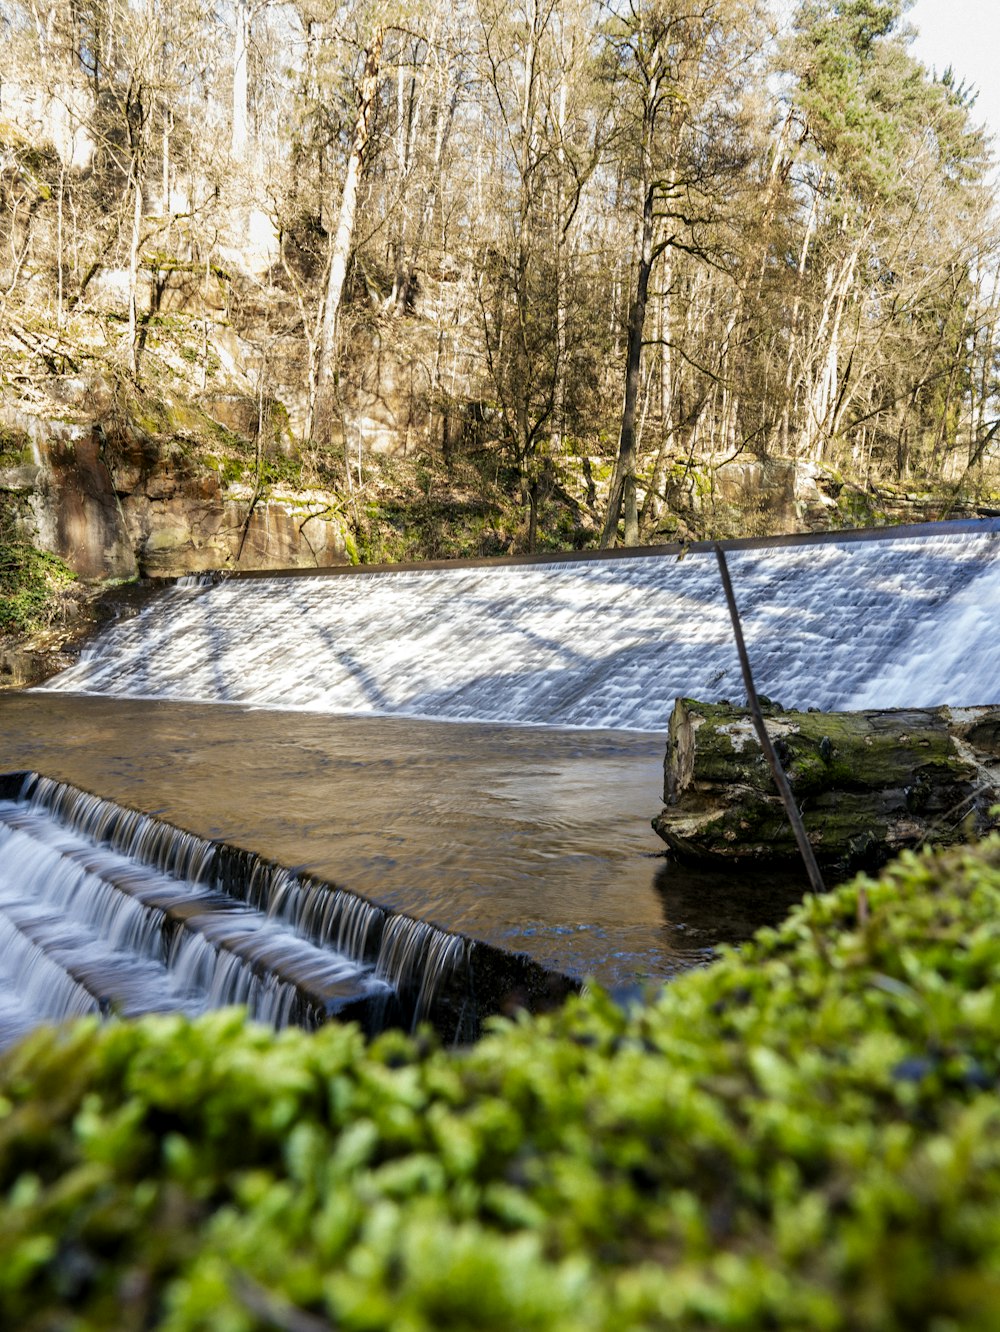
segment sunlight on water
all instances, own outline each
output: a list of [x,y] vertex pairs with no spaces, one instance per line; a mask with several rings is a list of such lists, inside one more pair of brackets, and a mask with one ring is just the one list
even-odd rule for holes
[[[702,551],[679,561],[667,555],[514,567],[441,569],[333,577],[237,579],[209,585],[189,584],[166,591],[136,618],[110,629],[85,659],[46,685],[46,689],[325,711],[645,730],[664,729],[675,695],[739,700],[744,693],[714,556]],[[961,649],[944,626],[964,595],[980,607],[1000,601],[998,538],[987,532],[742,550],[729,555],[730,566],[759,690],[790,707],[842,708],[863,695],[869,706],[889,707],[920,702],[969,705],[993,702],[998,689],[989,619],[965,616]],[[910,696],[909,664],[928,638],[945,632],[962,668],[955,671],[925,655],[918,701]]]
[[[249,882],[237,913],[205,922],[162,957],[148,957],[170,894],[106,888],[101,875],[79,896],[52,870],[49,907],[26,901],[23,828],[9,819],[0,854],[0,991],[37,987],[59,1014],[87,1010],[101,999],[93,958],[127,938],[137,952],[135,980],[119,988],[127,1008],[176,988],[180,1007],[243,998],[281,1022],[288,986],[309,969],[296,950],[318,944],[359,959],[372,929],[381,941],[371,983],[406,974],[421,987],[455,965],[463,943],[428,923],[532,954],[543,964],[619,986],[672,974],[779,916],[801,888],[797,875],[695,874],[668,862],[648,823],[659,807],[665,727],[675,695],[742,700],[743,688],[714,555],[703,553],[529,565],[217,581],[190,579],[154,598],[137,617],[109,628],[80,663],[31,695],[0,697],[0,762],[4,769],[35,768],[163,815],[199,837],[165,836],[146,820],[119,829],[117,849],[158,873],[184,851],[181,875],[197,881],[204,838],[223,838],[289,865],[302,865],[352,891],[303,894],[293,871]],[[787,706],[831,708],[991,704],[1000,690],[998,539],[988,528],[875,541],[827,541],[734,550],[729,561],[759,690]],[[106,836],[101,805],[72,798],[74,826],[99,842]],[[44,979],[53,958],[69,959],[61,978]],[[354,892],[381,905],[343,910]],[[419,918],[385,925],[384,907]],[[280,929],[276,936],[259,930],[255,912]],[[63,918],[90,962],[82,968]],[[0,1005],[0,1027],[20,1021]],[[258,995],[252,977],[274,976]]]

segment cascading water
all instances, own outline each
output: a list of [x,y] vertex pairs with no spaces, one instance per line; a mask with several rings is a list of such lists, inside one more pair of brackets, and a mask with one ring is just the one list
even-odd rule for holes
[[[112,626],[86,658],[47,684],[50,690],[316,710],[645,730],[664,730],[674,696],[740,699],[743,688],[714,555],[702,549],[681,560],[664,554],[507,567],[475,567],[335,576],[253,578],[188,584],[167,590],[132,621]],[[990,617],[976,612],[1000,599],[1000,541],[991,527],[875,540],[829,540],[733,550],[728,558],[759,690],[789,706],[822,708],[987,703],[1000,691],[996,639]],[[935,645],[943,636],[954,653],[950,662]]]
[[92,1012],[198,1011],[228,1004],[244,1004],[252,1016],[278,1027],[294,1022],[312,1025],[341,1010],[366,1019],[370,1028],[386,1018],[388,1002],[409,994],[406,1010],[412,1022],[432,1014],[441,989],[468,967],[471,946],[465,939],[404,916],[394,916],[347,892],[293,873],[248,853],[197,838],[150,817],[32,773],[16,798],[0,799],[0,1046],[37,1023]]
[[[566,985],[541,968],[512,974],[512,954],[477,940],[530,949],[545,964],[617,983],[691,964],[717,939],[745,938],[755,920],[745,910],[720,925],[712,891],[679,880],[653,851],[644,808],[654,808],[658,786],[652,736],[617,736],[594,728],[663,732],[675,695],[740,699],[744,692],[713,552],[692,549],[682,561],[664,553],[522,565],[183,581],[104,633],[84,660],[31,695],[4,699],[10,766],[45,766],[141,800],[211,837],[230,836],[291,864],[304,858],[373,898],[477,936],[475,941],[388,911],[342,889],[58,785],[36,781],[29,799],[0,804],[0,1041],[36,1019],[110,1008],[126,1012],[240,1002],[271,1022],[314,1021],[338,1007],[400,1002],[409,1014],[438,1011],[446,995],[452,1033],[469,1034],[485,976],[496,994],[552,1000]],[[959,525],[872,539],[796,540],[730,550],[728,556],[759,691],[797,708],[996,703],[1000,663],[992,613],[1000,588],[1000,524]],[[515,723],[513,728],[433,726],[433,720]],[[254,772],[255,781],[234,790],[232,774]]]
[[388,983],[373,976],[371,966],[315,944],[211,885],[210,867],[215,848],[199,839],[61,784],[33,777],[20,800],[0,800],[0,973],[6,1008],[0,1016],[0,1041],[37,1022],[83,1012],[115,1010],[127,1016],[148,1011],[196,1012],[223,1004],[244,1003],[253,1016],[277,1026],[389,991]]

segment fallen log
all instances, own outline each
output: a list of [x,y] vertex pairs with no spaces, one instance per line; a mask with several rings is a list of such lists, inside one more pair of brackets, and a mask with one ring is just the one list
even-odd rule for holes
[[[997,822],[990,812],[1000,789],[1000,708],[916,709],[843,713],[788,712],[772,704],[765,709],[765,724],[791,788],[817,859],[843,870],[878,865],[904,848],[965,841],[986,831]],[[671,718],[665,767],[664,808],[652,826],[678,856],[696,859],[786,859],[798,854],[795,841],[747,709],[678,698]]]

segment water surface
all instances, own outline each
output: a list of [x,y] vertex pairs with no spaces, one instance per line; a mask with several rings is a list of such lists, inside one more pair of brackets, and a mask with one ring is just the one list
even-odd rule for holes
[[[48,683],[51,690],[341,713],[663,731],[676,695],[740,700],[744,690],[715,555],[703,549],[680,559],[660,553],[520,566],[482,566],[252,578],[170,588],[99,638],[80,663]],[[987,704],[1000,701],[1000,647],[993,626],[993,609],[1000,598],[1000,537],[989,523],[980,531],[925,530],[867,541],[834,538],[733,550],[728,558],[758,689],[787,707],[835,709]]]
[[0,696],[0,770],[33,769],[153,813],[202,836],[225,839],[291,866],[301,866],[387,906],[494,943],[528,951],[538,960],[616,986],[665,977],[704,958],[718,942],[738,942],[760,924],[778,919],[800,891],[799,881],[754,880],[742,872],[710,877],[685,873],[668,861],[648,822],[660,807],[665,737],[653,734],[437,722],[33,692]]

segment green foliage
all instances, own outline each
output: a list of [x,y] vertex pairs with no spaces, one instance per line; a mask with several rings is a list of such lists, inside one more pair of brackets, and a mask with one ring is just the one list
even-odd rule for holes
[[[443,459],[426,452],[411,460],[373,456],[366,459],[362,499],[355,511],[355,543],[361,563],[393,563],[425,559],[478,558],[522,552],[526,547],[528,514],[522,503],[517,470],[504,466],[498,454],[484,450]],[[581,507],[563,486],[556,468],[539,489],[538,513],[537,551],[583,549],[597,538]]]
[[905,57],[903,45],[896,32],[903,7],[901,0],[846,0],[832,5],[828,0],[807,0],[797,11],[793,41],[802,67],[799,96],[804,111],[823,148],[856,187],[870,191],[890,187],[896,171],[902,117],[908,100],[898,87],[901,61],[905,67],[902,76],[918,73],[916,65]]
[[1000,840],[944,857],[905,858],[878,883],[863,881],[800,907],[784,925],[626,1014],[597,990],[547,1018],[499,1024],[476,1048],[454,1054],[394,1033],[367,1047],[352,1026],[272,1035],[230,1013],[40,1031],[0,1060],[0,1322],[20,1328],[248,1329],[299,1326],[304,1313],[342,1329],[601,1329],[676,1328],[943,1329],[996,1327],[1000,1295],[1000,1055]]
[[404,500],[373,502],[367,505],[359,521],[357,549],[363,563],[394,563],[431,558],[470,558],[507,553],[517,521],[516,515],[500,504],[446,498],[432,499],[425,497],[408,502]]
[[0,426],[0,467],[11,467],[32,463],[34,458],[30,439],[25,432]]
[[27,634],[51,622],[58,613],[60,592],[74,580],[75,576],[59,558],[18,540],[0,540],[0,633],[19,635]]
[[299,456],[276,452],[261,459],[260,470],[261,483],[266,486],[279,489],[283,487],[294,489],[303,487],[307,482],[302,460]]

